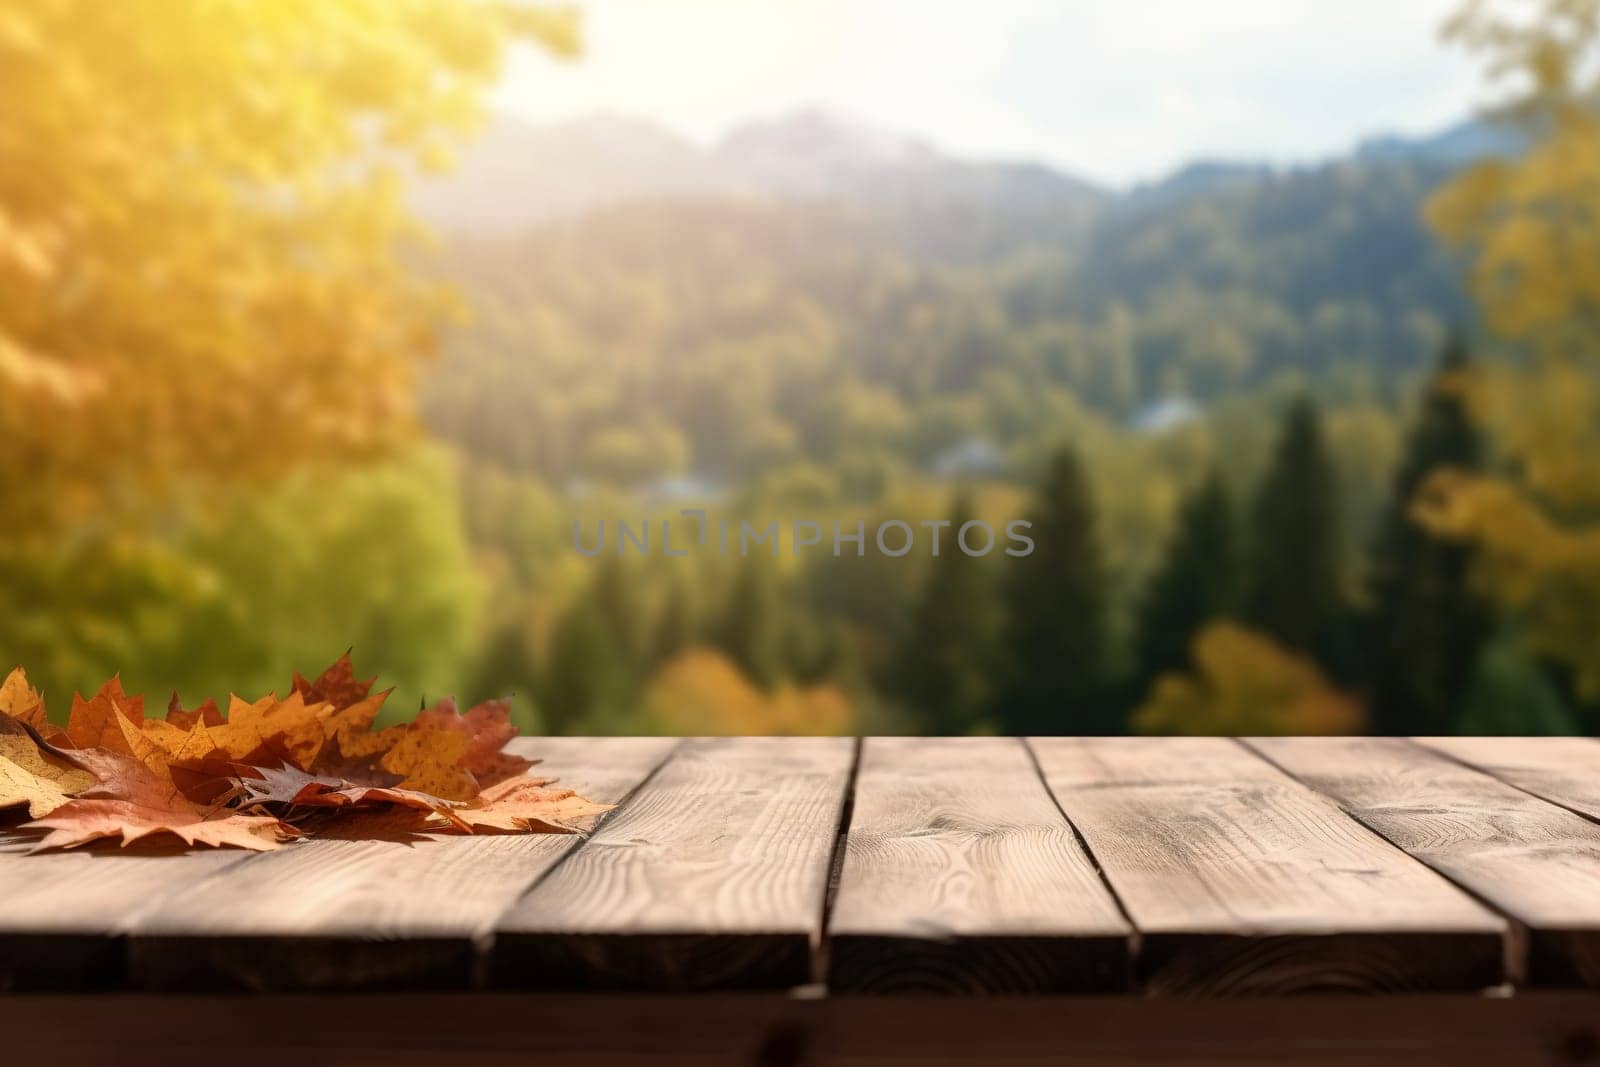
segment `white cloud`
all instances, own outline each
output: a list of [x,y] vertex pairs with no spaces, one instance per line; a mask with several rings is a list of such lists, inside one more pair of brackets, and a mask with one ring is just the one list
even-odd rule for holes
[[1436,27],[1459,0],[983,0],[592,0],[584,5],[588,51],[573,65],[527,51],[515,57],[500,95],[501,105],[540,121],[607,112],[648,117],[703,140],[742,120],[813,104],[927,138],[957,153],[1041,158],[1102,180],[1120,182],[1151,177],[1196,156],[1306,159],[1341,151],[1361,136],[1384,131],[1422,132],[1461,117],[1472,105],[1476,82],[1472,64],[1436,41]]

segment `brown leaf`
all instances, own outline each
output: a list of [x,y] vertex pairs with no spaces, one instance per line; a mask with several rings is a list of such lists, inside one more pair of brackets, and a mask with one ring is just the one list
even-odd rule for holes
[[574,790],[548,788],[553,779],[528,777],[508,780],[486,790],[472,803],[455,811],[458,820],[477,828],[494,828],[516,831],[567,833],[582,832],[575,822],[613,810],[614,805],[600,804],[578,795]]
[[214,699],[208,698],[197,708],[190,710],[182,708],[178,694],[174,692],[169,702],[166,722],[183,729],[190,729],[198,720],[208,726],[220,726],[225,719]]
[[191,845],[229,846],[262,851],[274,849],[301,832],[273,817],[240,814],[227,809],[196,805],[134,757],[101,749],[85,749],[72,753],[99,781],[81,797],[70,801],[43,817],[22,825],[26,829],[37,828],[50,830],[33,851],[73,847],[102,838],[120,838],[124,845],[156,833],[171,833]]
[[123,690],[119,675],[109,680],[92,699],[86,700],[75,693],[66,729],[68,743],[77,748],[105,748],[117,752],[128,753],[123,731],[116,721],[121,718],[132,719],[136,724],[144,719],[142,696],[129,697]]
[[465,715],[459,714],[454,699],[446,698],[434,707],[420,712],[415,721],[418,725],[428,728],[465,734],[469,740],[460,766],[472,775],[480,789],[523,774],[537,762],[503,751],[504,746],[518,733],[509,716],[510,706],[507,700],[486,701],[472,708]]
[[40,817],[66,804],[70,795],[91,787],[96,782],[93,775],[41,747],[18,720],[0,711],[0,809],[26,804],[32,817]]
[[292,691],[300,694],[308,704],[327,703],[339,710],[358,703],[367,698],[376,680],[356,681],[350,655],[348,651],[331,665],[313,682],[308,681],[297,672],[293,675]]
[[344,780],[315,776],[295,768],[250,768],[241,768],[240,782],[246,793],[242,807],[273,805],[334,808],[374,807],[384,805],[395,805],[432,812],[461,827],[466,826],[452,814],[455,805],[436,796],[407,789],[361,785]]

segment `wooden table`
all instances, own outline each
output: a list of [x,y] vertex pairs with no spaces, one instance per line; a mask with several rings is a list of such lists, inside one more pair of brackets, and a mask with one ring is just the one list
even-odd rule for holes
[[561,739],[518,741],[566,783],[620,806],[587,836],[476,836],[391,841],[312,839],[268,854],[100,850],[26,856],[21,840],[0,840],[0,989],[0,1024],[9,1047],[62,1063],[226,1050],[235,1063],[333,1047],[339,1062],[500,1061],[533,1051],[594,1063],[649,1053],[772,1064],[843,1060],[1152,1055],[1181,1062],[1295,1055],[1328,1063],[1403,1055],[1409,1060],[1600,1061],[1600,741],[1585,739]]

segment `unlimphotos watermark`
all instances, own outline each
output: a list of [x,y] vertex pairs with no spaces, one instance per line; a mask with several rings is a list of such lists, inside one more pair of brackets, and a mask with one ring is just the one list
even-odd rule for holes
[[659,555],[669,558],[688,557],[696,548],[716,550],[717,554],[747,556],[753,551],[779,556],[786,535],[792,554],[829,551],[835,558],[847,555],[846,546],[853,546],[856,557],[866,556],[869,540],[884,557],[901,558],[920,550],[936,558],[951,545],[968,557],[982,557],[998,550],[1011,557],[1031,556],[1036,544],[1027,533],[1033,524],[1021,519],[1005,522],[998,533],[994,525],[979,519],[968,520],[955,527],[951,519],[926,519],[913,523],[898,519],[882,520],[869,532],[866,520],[857,520],[852,528],[837,519],[831,523],[831,535],[823,523],[809,520],[771,521],[759,528],[748,520],[710,519],[705,509],[683,509],[679,518],[694,521],[694,531],[674,541],[673,519],[596,521],[592,537],[586,536],[582,519],[573,522],[573,548],[584,557],[597,557],[609,549],[617,554]]

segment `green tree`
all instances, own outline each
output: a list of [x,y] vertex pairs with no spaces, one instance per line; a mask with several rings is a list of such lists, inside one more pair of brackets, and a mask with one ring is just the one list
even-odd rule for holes
[[539,691],[537,661],[529,637],[527,620],[515,615],[501,620],[491,629],[477,658],[471,678],[461,695],[473,703],[482,699],[513,698],[511,718],[521,732],[532,735],[544,732],[542,721],[534,705],[535,695]]
[[1192,668],[1190,656],[1193,638],[1208,623],[1233,613],[1237,607],[1239,575],[1238,533],[1232,500],[1220,472],[1214,472],[1183,502],[1177,528],[1163,561],[1147,588],[1139,606],[1137,625],[1137,662],[1140,681],[1145,684],[1165,672]]
[[586,595],[594,607],[614,648],[631,673],[636,673],[643,665],[643,660],[647,652],[643,627],[643,608],[639,597],[636,577],[620,555],[608,555],[601,559]]
[[[1001,617],[989,560],[967,556],[947,538],[939,555],[932,560],[897,656],[896,690],[914,720],[926,732],[936,734],[966,734],[980,728],[995,699],[994,683],[1001,631]],[[974,516],[970,492],[957,493],[950,510],[951,530],[958,530]]]
[[595,729],[594,724],[618,717],[636,687],[627,662],[617,646],[605,618],[592,598],[584,596],[569,608],[557,624],[552,637],[540,695],[540,708],[547,731],[557,734],[569,733],[580,727]]
[[1470,542],[1442,539],[1422,527],[1413,511],[1416,494],[1435,471],[1446,469],[1476,473],[1483,464],[1484,445],[1466,407],[1462,388],[1470,372],[1467,351],[1459,338],[1452,338],[1425,392],[1421,413],[1410,435],[1375,554],[1372,579],[1373,600],[1370,704],[1374,732],[1386,734],[1439,734],[1451,732],[1459,702],[1481,650],[1493,631],[1493,612],[1470,584],[1475,552]]
[[775,686],[783,676],[783,654],[784,636],[777,580],[770,557],[758,551],[745,559],[739,568],[721,617],[715,629],[715,642],[753,682],[766,690]]
[[1027,556],[1006,559],[1006,624],[1009,685],[992,718],[1007,732],[1052,734],[1114,732],[1123,727],[1107,713],[1108,592],[1098,537],[1096,507],[1081,462],[1075,450],[1066,447],[1055,456],[1028,516],[1036,549]]
[[1312,401],[1302,396],[1290,407],[1269,469],[1257,493],[1251,517],[1247,579],[1246,610],[1249,621],[1291,650],[1310,653],[1325,652],[1343,613],[1341,513],[1337,475],[1325,443],[1319,412]]
[[675,574],[670,578],[664,601],[658,614],[650,650],[653,661],[657,666],[683,652],[695,643],[696,625],[691,597],[685,579]]

